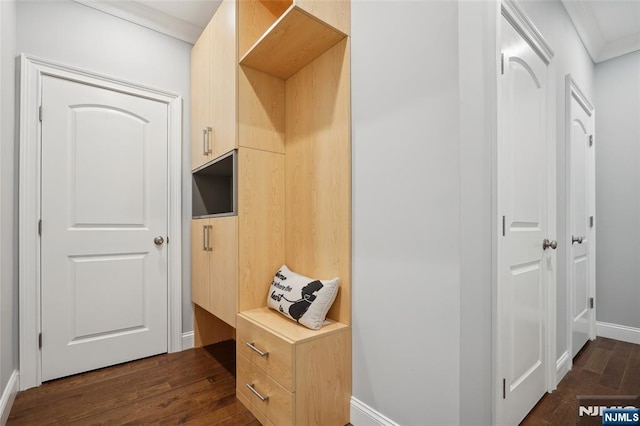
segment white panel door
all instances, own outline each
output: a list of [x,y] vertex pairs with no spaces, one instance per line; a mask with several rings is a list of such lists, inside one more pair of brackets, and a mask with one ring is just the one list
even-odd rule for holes
[[167,126],[168,114],[166,104],[114,91],[51,77],[43,77],[42,96],[44,114],[42,124],[42,236],[41,241],[42,381],[52,379],[160,353],[167,352],[167,250],[165,244],[154,244],[154,238],[160,236],[166,239],[168,224],[167,156],[168,142]]
[[548,178],[550,171],[547,162],[548,149],[546,91],[547,65],[503,16],[502,21],[501,50],[504,58],[504,72],[499,77],[498,197],[500,224],[498,274],[498,320],[501,382],[500,423],[506,425],[518,424],[546,391],[546,287],[549,281],[548,258],[551,251],[543,249],[543,240],[548,239],[549,211],[554,207],[548,195]]
[[592,171],[590,167],[591,157],[593,149],[591,144],[594,126],[593,113],[574,97],[570,96],[569,136],[569,178],[570,182],[568,195],[569,205],[568,213],[570,217],[569,232],[569,271],[570,304],[572,335],[572,356],[575,356],[590,338],[594,312],[590,305],[589,300],[592,295],[590,287],[592,254],[590,224],[590,205],[593,201],[589,189]]

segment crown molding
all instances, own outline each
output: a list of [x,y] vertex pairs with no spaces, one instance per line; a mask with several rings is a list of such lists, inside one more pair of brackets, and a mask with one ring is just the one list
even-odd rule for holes
[[549,64],[551,60],[554,56],[554,52],[542,34],[526,14],[516,0],[502,0],[501,5],[501,10],[502,14],[505,18],[514,28],[528,43],[546,64]]
[[150,29],[191,44],[194,44],[202,32],[203,28],[193,24],[174,17],[131,0],[121,0],[117,1],[101,0],[72,0],[78,3]]
[[623,55],[640,49],[640,36],[636,35],[621,39],[611,42],[607,42],[603,35],[595,15],[591,4],[587,1],[561,0],[564,7],[577,32],[592,60],[597,63]]

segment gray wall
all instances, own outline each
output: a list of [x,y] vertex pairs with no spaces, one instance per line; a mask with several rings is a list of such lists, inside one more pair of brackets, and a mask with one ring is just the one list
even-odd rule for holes
[[[568,309],[567,290],[567,248],[570,243],[570,237],[566,229],[566,153],[565,130],[565,77],[569,72],[577,84],[591,102],[594,103],[594,66],[560,0],[547,1],[529,0],[519,2],[527,14],[550,44],[555,54],[550,70],[554,74],[552,83],[555,87],[556,95],[555,110],[555,122],[551,124],[556,130],[557,155],[556,159],[557,173],[557,228],[554,239],[558,239],[557,260],[557,306],[556,357],[560,358],[568,349],[568,335],[567,313]],[[598,107],[596,103],[596,118],[598,115]]]
[[596,219],[597,257],[596,268],[597,290],[597,321],[632,327],[640,329],[640,252],[638,242],[640,238],[640,52],[634,52],[596,65],[595,79],[596,91],[596,128],[595,132],[596,166]]
[[459,424],[460,320],[460,154],[458,112],[458,3],[448,1],[380,1],[376,2],[352,1],[353,227],[353,397],[402,425]]
[[14,160],[14,153],[16,149],[14,120],[15,114],[15,64],[16,40],[15,36],[16,26],[16,1],[4,0],[0,2],[0,396],[5,389],[9,379],[14,370],[18,369],[18,333],[17,272],[16,239],[17,235],[16,194],[14,187],[17,180],[14,175],[17,171]]
[[[71,1],[23,1],[18,3],[17,51],[137,83],[177,93],[183,97],[183,247],[183,331],[189,331],[193,329],[190,299],[190,242],[191,190],[189,135],[189,118],[190,44],[172,38]],[[13,196],[3,193],[4,200]]]

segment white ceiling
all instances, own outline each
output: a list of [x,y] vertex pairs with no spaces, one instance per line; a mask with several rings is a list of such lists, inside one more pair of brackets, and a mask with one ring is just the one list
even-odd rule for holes
[[197,39],[208,22],[223,0],[95,0],[73,0],[77,2],[162,33],[187,42],[193,44]]
[[638,50],[640,50],[640,0],[561,0],[593,61],[597,63]]
[[[640,49],[640,0],[561,0],[593,61],[597,63],[609,59]],[[74,0],[80,3],[190,43],[194,43],[223,0]]]

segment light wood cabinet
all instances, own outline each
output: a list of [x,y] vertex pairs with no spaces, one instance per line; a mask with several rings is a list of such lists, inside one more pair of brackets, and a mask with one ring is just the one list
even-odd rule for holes
[[[193,66],[209,67],[208,71],[192,70],[192,93],[207,88],[209,102],[195,95],[193,100],[225,123],[216,124],[192,110],[194,169],[215,159],[218,139],[233,141],[222,150],[236,150],[237,170],[233,175],[236,207],[231,218],[194,219],[192,232],[194,324],[197,345],[205,345],[233,336],[237,343],[237,396],[263,425],[342,425],[348,423],[351,392],[351,204],[350,73],[350,4],[348,0],[225,0],[193,50]],[[267,296],[274,273],[284,264],[306,276],[320,278],[340,277],[340,289],[328,316],[329,323],[318,330],[309,330],[266,307]],[[233,38],[221,31],[218,22],[223,17],[237,25]],[[199,51],[218,51],[221,59],[198,60]],[[228,320],[232,312],[214,304],[220,300],[237,312],[235,321]],[[218,43],[233,39],[234,49],[226,49]],[[226,104],[210,102],[218,97],[227,100]],[[210,150],[213,154],[197,156]]]
[[237,396],[252,412],[276,425],[343,425],[349,422],[349,410],[345,400],[349,400],[351,389],[350,369],[351,365],[350,327],[341,323],[334,322],[317,331],[308,330],[264,308],[239,313],[237,325]]
[[192,249],[192,301],[228,324],[235,328],[237,308],[238,237],[237,217],[231,216],[214,218],[193,220],[191,233]]
[[236,48],[235,1],[224,0],[194,46],[191,53],[191,167],[195,169],[237,147],[236,131]]

